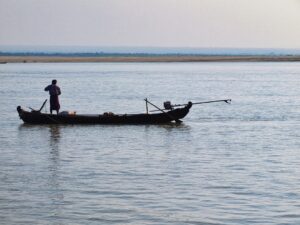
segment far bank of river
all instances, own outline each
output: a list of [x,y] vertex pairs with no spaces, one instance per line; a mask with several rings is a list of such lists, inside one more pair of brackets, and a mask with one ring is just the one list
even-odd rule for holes
[[228,56],[227,55],[221,56],[210,56],[188,55],[163,55],[161,56],[92,56],[94,57],[86,56],[23,56],[0,56],[0,63],[33,63],[38,62],[45,63],[68,62],[72,63],[79,62],[300,62],[300,56],[291,55],[285,56]]

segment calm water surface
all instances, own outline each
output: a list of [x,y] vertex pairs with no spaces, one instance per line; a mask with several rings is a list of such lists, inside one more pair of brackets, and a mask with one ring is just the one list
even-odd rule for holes
[[[255,224],[300,224],[300,63],[150,63],[38,64],[0,64],[0,103],[1,107],[0,124],[0,224]],[[194,106],[181,125],[142,125],[138,126],[68,125],[24,125],[17,115],[16,106],[39,108],[48,95],[42,90],[55,77],[62,90],[61,100],[62,110],[75,110],[79,113],[102,113],[108,111],[119,113],[145,112],[144,97],[158,105],[167,100],[177,104],[189,101],[200,101],[233,98],[232,104],[218,103]]]

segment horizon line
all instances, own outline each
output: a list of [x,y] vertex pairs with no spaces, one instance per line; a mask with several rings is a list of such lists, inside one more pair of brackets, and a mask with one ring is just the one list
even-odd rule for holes
[[223,47],[153,47],[131,46],[82,46],[75,46],[67,45],[69,46],[39,45],[5,45],[7,46],[0,45],[0,55],[5,56],[26,56],[24,55],[33,56],[103,56],[141,56],[182,55],[196,55],[194,56],[219,55],[243,56],[247,55],[251,56],[256,55],[266,55],[270,56],[287,55],[300,55],[300,48],[241,48],[233,47],[235,48]]

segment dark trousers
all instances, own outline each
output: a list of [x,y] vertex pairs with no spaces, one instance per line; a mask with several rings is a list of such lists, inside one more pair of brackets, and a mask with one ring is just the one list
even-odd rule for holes
[[60,107],[58,95],[51,95],[50,98],[50,111],[54,110],[59,111]]

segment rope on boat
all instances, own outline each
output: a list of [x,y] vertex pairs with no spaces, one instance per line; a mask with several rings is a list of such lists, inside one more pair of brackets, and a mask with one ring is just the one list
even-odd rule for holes
[[151,104],[153,106],[159,110],[157,111],[160,111],[167,115],[169,118],[176,121],[176,123],[180,123],[183,122],[179,119],[177,119],[170,114],[161,109],[152,103],[148,101],[147,97],[146,99],[143,100],[147,101],[145,102]]

